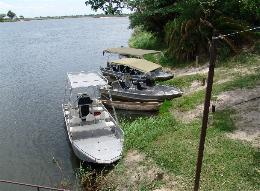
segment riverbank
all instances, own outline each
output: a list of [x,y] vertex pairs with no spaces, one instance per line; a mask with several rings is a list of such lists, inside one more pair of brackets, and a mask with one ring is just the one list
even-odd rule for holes
[[[186,67],[173,70],[178,75],[173,79],[162,83],[164,84],[175,85],[183,89],[185,94],[180,98],[165,102],[161,108],[158,116],[139,118],[132,122],[123,121],[122,124],[125,134],[125,146],[124,157],[104,179],[103,188],[109,188],[116,190],[192,190],[194,178],[197,153],[201,123],[201,119],[206,85],[203,85],[203,80],[207,75],[207,64],[197,67]],[[214,82],[212,103],[216,104],[216,112],[210,114],[205,150],[205,155],[202,172],[201,183],[201,190],[260,190],[260,169],[259,146],[260,134],[259,123],[260,65],[260,58],[259,53],[251,53],[245,52],[224,62],[218,62],[216,66]]]

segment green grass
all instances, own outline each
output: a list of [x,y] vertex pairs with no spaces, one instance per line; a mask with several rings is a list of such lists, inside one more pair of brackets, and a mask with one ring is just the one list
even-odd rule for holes
[[[121,124],[125,133],[125,153],[130,150],[134,149],[144,153],[153,160],[159,166],[171,175],[173,175],[184,190],[192,190],[194,180],[198,146],[201,126],[201,120],[196,119],[190,123],[183,123],[172,115],[168,110],[188,111],[203,103],[205,95],[205,90],[201,90],[170,101],[165,101],[161,107],[158,116],[139,118],[133,121],[123,121]],[[235,130],[233,115],[236,113],[232,110],[223,110],[210,115],[205,146],[203,165],[201,176],[201,190],[219,190],[223,191],[236,190],[250,190],[255,191],[260,190],[260,154],[259,150],[244,142],[229,139],[225,134]],[[231,80],[220,84],[215,83],[213,87],[212,99],[223,92],[240,88],[252,88],[259,84],[260,77],[260,73],[259,69],[250,75],[240,75],[238,71],[233,71],[232,67],[252,65],[257,66],[257,57],[253,57],[242,55],[232,59],[232,63],[226,66],[220,64],[216,69],[215,82],[226,78],[232,75]],[[173,85],[182,88],[188,87],[196,80],[201,81],[206,75],[197,74],[174,78],[162,84]],[[161,187],[163,183],[154,181],[150,183],[143,182],[138,185],[139,190],[146,191]],[[123,172],[125,167],[120,162],[117,168],[119,176]],[[158,59],[152,57],[148,59]]]
[[[124,131],[126,139],[127,140],[125,146],[126,149],[133,148],[137,148],[142,150],[142,149],[146,147],[159,136],[167,132],[168,131],[172,131],[175,127],[171,125],[176,123],[175,119],[173,119],[169,113],[165,113],[158,116],[147,118],[140,118],[131,123],[126,122],[122,124]],[[131,137],[135,137],[136,138],[131,138]]]
[[[185,186],[185,190],[192,190],[195,168],[200,129],[201,126],[200,121],[195,121],[189,124],[183,124],[175,120],[171,115],[165,113],[161,116],[147,119],[140,119],[133,123],[124,125],[126,141],[126,149],[137,149],[145,153],[150,157],[153,158],[158,165],[166,169],[176,176]],[[213,122],[207,133],[205,152],[202,174],[201,190],[256,190],[260,189],[260,177],[257,169],[259,169],[259,152],[248,145],[240,142],[231,140],[225,137],[223,132],[231,132],[234,128],[234,124],[231,117],[232,112],[227,110],[223,112],[215,113],[213,117]]]
[[[191,66],[195,67],[196,65],[195,61],[191,62],[192,61],[180,61],[174,58],[175,57],[170,57],[164,50],[162,54],[154,54],[145,55],[144,58],[145,59],[152,62],[157,63],[164,67],[176,68],[180,68],[191,67]],[[160,47],[156,48],[159,50],[162,50],[162,48]],[[199,65],[201,65],[205,62],[200,62]]]
[[[241,88],[252,88],[256,86],[259,82],[260,76],[260,72],[246,76],[235,77],[234,81],[229,81],[222,84],[217,84],[213,85],[213,96],[215,96],[221,93],[222,92],[236,89]],[[201,90],[191,94],[188,96],[184,96],[177,99],[174,99],[172,102],[173,109],[178,109],[181,111],[187,111],[193,109],[195,109],[198,105],[203,103],[205,96],[205,90]]]
[[197,81],[202,81],[204,77],[205,78],[206,78],[206,74],[192,74],[194,75],[189,75],[177,77],[173,78],[173,79],[162,82],[159,83],[161,84],[173,86],[175,86],[181,89],[183,89],[191,86],[192,84],[192,82]]
[[[221,61],[216,63],[216,67],[222,67],[232,69],[234,67],[242,66],[246,66],[259,65],[260,61],[259,60],[259,55],[257,53],[255,54],[244,52],[243,52],[239,54],[229,58],[224,61]],[[256,42],[256,52],[259,45]]]
[[205,90],[202,90],[195,92],[189,95],[191,96],[184,96],[177,99],[175,99],[171,102],[173,102],[173,109],[177,109],[181,111],[187,111],[193,109],[195,109],[197,105],[201,104],[203,102],[205,95]]
[[[177,181],[181,183],[185,190],[192,190],[194,178],[201,124],[201,120],[195,120],[190,123],[185,124],[178,120],[169,113],[169,109],[177,109],[180,111],[188,111],[203,103],[206,90],[202,90],[170,101],[165,101],[161,108],[158,116],[147,118],[140,118],[131,123],[124,122],[123,126],[125,134],[125,150],[136,149],[147,154],[151,158],[161,167],[176,177]],[[225,133],[235,131],[234,122],[232,116],[236,111],[230,110],[225,110],[223,111],[214,113],[210,118],[205,147],[204,159],[201,177],[201,190],[260,190],[260,154],[258,150],[243,142],[232,140],[226,137]],[[213,89],[213,97],[223,92],[240,88],[252,88],[259,84],[260,72],[256,71],[256,73],[244,76],[240,76],[234,73],[232,80],[221,84],[214,84]],[[187,87],[195,80],[199,80],[205,76],[202,75],[189,75],[191,76],[182,77],[171,80],[165,83],[182,87]],[[219,73],[216,74],[220,80],[226,75]],[[151,190],[146,184],[141,190]]]

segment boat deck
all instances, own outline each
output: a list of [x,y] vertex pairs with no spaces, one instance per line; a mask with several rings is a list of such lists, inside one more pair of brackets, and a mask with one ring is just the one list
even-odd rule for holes
[[110,161],[114,159],[115,158],[119,157],[122,151],[122,143],[120,137],[115,133],[114,129],[115,125],[112,121],[108,122],[103,121],[96,124],[77,126],[71,127],[70,130],[72,137],[73,143],[77,148],[77,149],[86,154],[96,159],[94,160],[106,161]]
[[105,161],[103,162],[108,161],[108,162],[120,156],[122,151],[122,145],[121,141],[112,134],[108,135],[107,135],[96,137],[85,139],[75,140],[74,143],[80,150],[88,155],[89,155],[96,159],[94,160]]

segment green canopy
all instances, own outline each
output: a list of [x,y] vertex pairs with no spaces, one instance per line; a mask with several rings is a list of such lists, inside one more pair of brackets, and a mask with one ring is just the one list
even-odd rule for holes
[[147,73],[155,70],[161,68],[161,66],[152,62],[143,59],[131,58],[124,58],[122,59],[111,61],[111,64],[114,64],[127,66],[134,69],[138,70],[142,72]]
[[150,50],[139,49],[131,48],[121,47],[123,48],[109,48],[103,51],[103,55],[105,53],[111,53],[118,54],[126,56],[131,56],[139,58],[143,58],[144,55],[150,54],[154,54],[161,53],[160,51]]

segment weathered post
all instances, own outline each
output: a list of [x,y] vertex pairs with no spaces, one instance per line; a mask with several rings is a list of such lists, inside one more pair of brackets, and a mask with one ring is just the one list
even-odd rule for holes
[[199,63],[199,56],[196,56],[196,67],[198,67]]
[[203,115],[201,132],[200,137],[199,147],[197,160],[196,171],[194,187],[194,191],[198,191],[199,189],[200,177],[202,165],[204,151],[204,147],[206,135],[208,120],[208,119],[210,104],[212,89],[213,84],[214,70],[216,58],[216,51],[215,42],[216,38],[214,37],[212,37],[212,41],[210,42],[210,46],[209,50],[210,54],[209,67],[207,82],[206,93],[205,98]]

